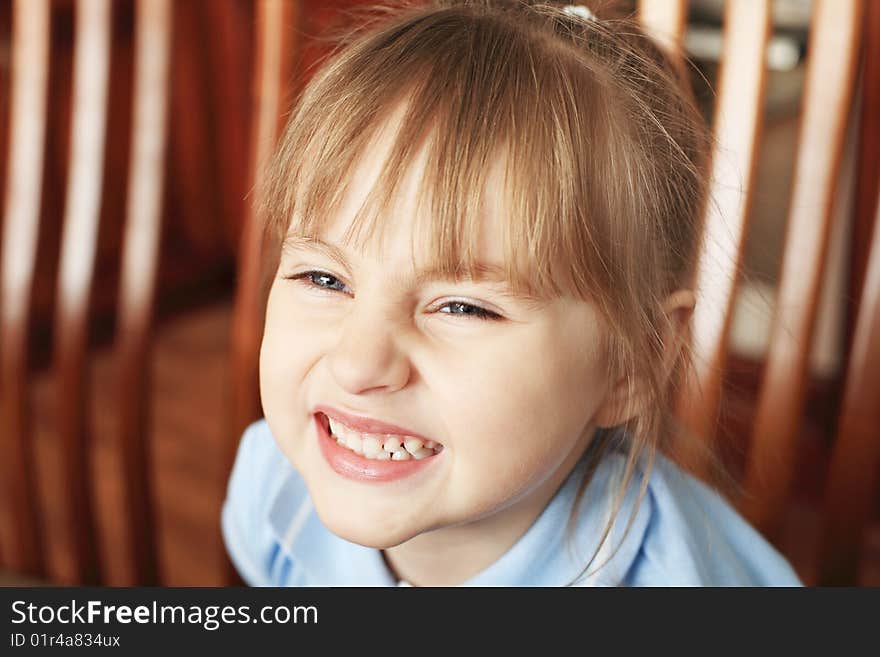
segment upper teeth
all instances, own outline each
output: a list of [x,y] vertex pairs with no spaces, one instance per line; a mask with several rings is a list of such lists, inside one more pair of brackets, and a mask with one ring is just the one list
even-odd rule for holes
[[367,458],[382,460],[406,460],[411,458],[420,459],[430,456],[442,450],[442,445],[430,440],[426,441],[410,436],[402,436],[390,434],[368,433],[358,432],[328,417],[331,433],[338,443]]

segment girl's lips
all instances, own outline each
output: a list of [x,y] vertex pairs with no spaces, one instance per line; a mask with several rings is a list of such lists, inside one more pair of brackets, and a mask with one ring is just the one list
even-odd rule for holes
[[362,481],[382,482],[396,480],[406,477],[431,466],[444,452],[418,460],[414,459],[400,461],[367,459],[346,448],[339,445],[329,434],[325,418],[319,413],[314,413],[313,417],[318,435],[319,446],[322,454],[332,469],[346,478]]

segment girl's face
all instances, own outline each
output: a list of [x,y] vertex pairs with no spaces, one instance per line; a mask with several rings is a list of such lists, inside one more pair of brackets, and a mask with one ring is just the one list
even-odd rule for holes
[[[531,524],[582,453],[595,429],[595,416],[610,386],[601,349],[602,325],[593,305],[569,298],[540,301],[514,297],[504,281],[490,275],[484,280],[446,281],[421,271],[425,258],[412,234],[419,160],[413,165],[392,213],[385,249],[354,250],[341,237],[376,178],[390,145],[388,125],[361,159],[338,215],[328,225],[321,239],[339,251],[340,262],[319,246],[291,241],[285,248],[270,291],[260,365],[261,394],[266,419],[283,452],[305,480],[320,518],[331,531],[353,542],[380,548],[393,547],[421,534],[446,527],[473,528],[519,527],[522,532]],[[363,456],[329,441],[319,426],[319,409],[391,424],[441,445],[408,459]],[[498,204],[481,217],[480,261],[489,268],[502,266],[502,206]],[[359,434],[387,447],[387,433],[369,427]],[[487,190],[489,198],[498,198],[496,176]]]

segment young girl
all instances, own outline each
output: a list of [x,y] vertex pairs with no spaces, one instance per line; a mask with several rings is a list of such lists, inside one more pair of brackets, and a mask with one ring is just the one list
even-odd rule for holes
[[249,427],[241,441],[221,519],[227,548],[244,581],[252,585],[798,585],[790,565],[719,496],[661,454],[675,432],[669,404],[684,364],[683,336],[695,299],[687,284],[694,261],[706,184],[702,164],[708,142],[706,127],[668,60],[631,21],[595,16],[583,7],[475,0],[423,3],[373,13],[307,85],[292,113],[272,167],[265,211],[279,247],[262,342],[260,380],[265,419]]

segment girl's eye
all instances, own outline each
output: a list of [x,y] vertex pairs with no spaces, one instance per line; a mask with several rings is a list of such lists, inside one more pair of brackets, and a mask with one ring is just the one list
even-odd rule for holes
[[[304,272],[286,277],[286,279],[301,281],[307,286],[327,291],[345,292],[345,284],[334,276],[325,272],[314,270]],[[452,301],[442,305],[437,309],[440,313],[495,321],[502,319],[501,315],[475,305],[459,301]]]
[[325,272],[319,271],[307,271],[295,275],[284,277],[290,280],[301,280],[305,285],[318,288],[324,290],[344,292],[344,283],[337,278]]
[[[502,316],[478,306],[461,302],[455,301],[446,303],[438,308],[438,311],[446,314],[459,315],[485,320],[499,320]],[[451,310],[443,310],[449,308]]]

